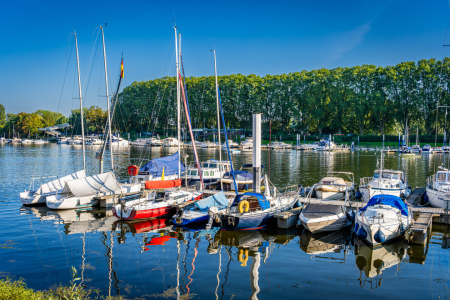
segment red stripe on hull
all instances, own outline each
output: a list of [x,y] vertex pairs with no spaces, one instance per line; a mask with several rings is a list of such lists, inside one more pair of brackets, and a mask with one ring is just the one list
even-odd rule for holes
[[[165,215],[169,214],[173,214],[175,212],[175,208],[174,208],[170,206],[165,206],[167,207],[163,207],[145,210],[133,210],[129,216],[121,219],[126,220],[145,219],[146,219],[159,217]],[[116,217],[120,219],[122,218],[117,214],[115,210],[113,212]]]

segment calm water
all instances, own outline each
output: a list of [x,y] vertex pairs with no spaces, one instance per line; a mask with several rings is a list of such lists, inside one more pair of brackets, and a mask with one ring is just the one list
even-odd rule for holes
[[[400,242],[373,250],[351,239],[351,233],[345,231],[321,235],[313,235],[295,230],[223,231],[188,228],[175,230],[166,219],[149,220],[135,223],[119,223],[109,211],[50,211],[45,208],[26,208],[21,206],[18,193],[28,187],[32,175],[62,175],[81,169],[81,149],[74,146],[52,144],[41,146],[0,146],[0,175],[2,186],[0,229],[0,277],[24,278],[28,286],[37,289],[46,289],[59,283],[68,284],[71,279],[71,266],[75,267],[86,286],[99,289],[102,295],[122,295],[128,298],[140,297],[150,299],[190,298],[217,299],[277,299],[281,296],[311,299],[330,297],[344,298],[353,297],[399,299],[436,299],[449,298],[450,254],[447,246],[447,227],[434,225],[432,239],[427,246],[413,246]],[[354,171],[357,184],[360,177],[371,176],[377,165],[377,157],[374,152],[346,153],[323,153],[287,151],[272,151],[270,155],[270,177],[273,183],[281,187],[289,185],[313,185],[329,171]],[[386,155],[385,167],[405,170],[412,187],[424,185],[426,177],[433,173],[437,165],[449,163],[438,156],[404,160],[396,155]],[[159,149],[144,151],[125,149],[114,156],[119,180],[126,178],[126,166],[173,153]],[[98,161],[93,158],[97,149],[87,148],[88,175],[98,171]],[[233,156],[235,167],[251,162],[251,153]],[[218,151],[198,150],[202,160],[218,157]],[[269,173],[269,152],[263,151],[262,158],[265,169]]]

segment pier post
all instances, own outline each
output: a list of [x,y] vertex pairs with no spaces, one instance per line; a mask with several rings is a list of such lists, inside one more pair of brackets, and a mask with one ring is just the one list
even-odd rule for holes
[[260,182],[261,176],[261,114],[253,114],[253,191],[259,193],[261,192],[261,180]]

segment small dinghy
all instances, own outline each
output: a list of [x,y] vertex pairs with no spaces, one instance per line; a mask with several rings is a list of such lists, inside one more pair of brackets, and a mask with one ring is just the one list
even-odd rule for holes
[[202,192],[196,192],[192,193],[187,191],[179,190],[175,190],[173,191],[166,191],[158,192],[154,191],[146,196],[139,199],[126,202],[122,201],[118,204],[114,206],[112,210],[114,215],[121,220],[131,220],[153,218],[174,213],[175,209],[174,205],[193,200],[198,200],[202,198],[203,194]]
[[396,238],[404,236],[406,230],[412,223],[412,214],[409,207],[398,197],[390,195],[374,195],[369,201],[367,205],[359,210],[356,216],[355,232],[357,237],[361,240],[371,245],[378,245],[392,240]]
[[223,209],[227,207],[230,201],[222,191],[207,198],[190,203],[185,203],[183,207],[179,207],[177,212],[172,218],[175,225],[185,226],[189,224],[208,221],[209,217],[208,212],[210,208],[215,207],[218,211]]

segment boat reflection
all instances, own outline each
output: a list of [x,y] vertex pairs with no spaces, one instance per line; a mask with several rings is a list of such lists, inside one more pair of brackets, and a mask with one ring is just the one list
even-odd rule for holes
[[[345,260],[352,242],[351,237],[352,237],[350,228],[345,228],[338,231],[328,232],[312,233],[308,230],[304,229],[300,237],[300,248],[306,253],[310,255],[316,259],[324,259],[328,262],[332,262],[333,260],[337,262],[344,262]],[[340,258],[328,256],[326,257],[322,255],[327,254],[336,253],[344,253],[344,259]]]
[[[169,236],[172,228],[169,218],[156,218],[144,220],[140,220],[135,222],[116,220],[118,219],[116,217],[113,227],[117,231],[118,243],[124,243],[127,239],[126,235],[131,233],[132,235],[146,233],[155,233],[160,235],[158,235],[149,239],[148,237],[144,236],[144,243],[146,246],[155,245],[164,245],[166,238],[163,242],[162,239],[156,240],[153,243],[151,239],[160,237]],[[146,247],[142,247],[143,251],[147,251]],[[176,233],[173,233],[172,236],[176,236]]]
[[[393,243],[383,244],[375,248],[368,246],[363,242],[356,238],[355,241],[355,250],[354,250],[357,266],[360,271],[360,275],[359,279],[361,287],[364,287],[369,281],[371,291],[381,285],[382,281],[382,275],[383,271],[396,265],[399,271],[401,261],[406,261],[408,247],[409,247],[407,240],[405,239]],[[364,273],[365,277],[363,280],[363,274]]]

